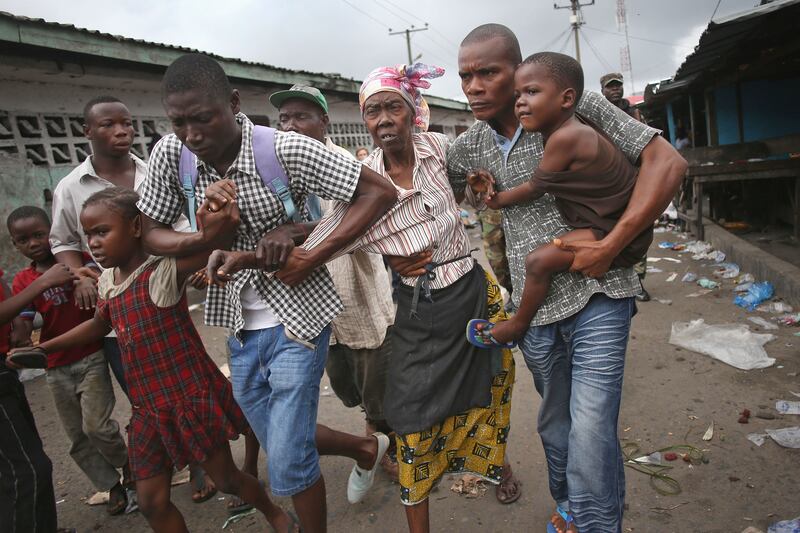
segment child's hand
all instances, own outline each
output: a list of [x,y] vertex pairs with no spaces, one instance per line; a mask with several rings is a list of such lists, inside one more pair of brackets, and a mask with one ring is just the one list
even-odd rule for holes
[[221,250],[215,250],[209,257],[205,274],[211,284],[222,287],[230,280],[235,273],[245,268],[251,267],[248,263],[255,263],[255,254],[252,252],[241,252]]
[[73,291],[74,295],[75,305],[82,310],[87,310],[95,308],[98,296],[97,284],[94,279],[87,277],[82,277],[75,282]]
[[[204,235],[206,242],[217,244],[223,242],[231,243],[240,221],[240,214],[238,206],[235,200],[228,201],[219,209],[214,208],[212,204],[207,198],[197,211],[198,228]],[[220,247],[229,247],[224,245],[220,244]]]
[[198,290],[202,290],[206,288],[209,284],[209,280],[206,274],[206,270],[204,268],[203,270],[199,270],[192,274],[187,278],[187,283],[194,288]]
[[212,210],[217,211],[227,204],[233,202],[236,197],[236,183],[231,179],[224,179],[213,183],[206,189],[205,196],[210,205]]
[[61,263],[56,263],[43,274],[37,280],[43,290],[68,284],[78,279],[77,275],[68,267]]
[[503,209],[506,205],[504,192],[500,191],[492,191],[485,196],[484,202],[488,208],[495,210]]
[[471,170],[467,175],[467,181],[474,193],[479,194],[485,193],[488,194],[493,193],[495,181],[493,175],[486,169]]

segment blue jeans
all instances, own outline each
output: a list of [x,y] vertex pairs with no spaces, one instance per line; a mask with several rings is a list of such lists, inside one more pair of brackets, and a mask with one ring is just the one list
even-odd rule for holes
[[230,369],[234,395],[261,445],[267,452],[269,480],[272,492],[279,496],[291,496],[299,493],[316,483],[320,477],[319,457],[315,441],[320,381],[325,367],[331,327],[327,326],[313,342],[313,349],[287,337],[283,326],[258,330],[245,330],[241,332],[241,343],[232,335],[228,341],[231,352]]
[[634,298],[613,299],[603,294],[595,294],[577,314],[552,324],[530,328],[520,346],[527,365],[533,374],[535,386],[542,398],[538,419],[538,429],[547,459],[549,486],[552,496],[559,505],[568,505],[575,518],[577,529],[582,532],[621,532],[625,487],[622,457],[617,431],[625,358],[631,319],[636,312]]

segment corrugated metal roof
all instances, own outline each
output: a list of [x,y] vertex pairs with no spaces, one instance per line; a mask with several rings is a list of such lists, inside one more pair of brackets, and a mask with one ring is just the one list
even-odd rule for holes
[[[316,84],[317,88],[357,94],[361,81],[336,74],[291,69],[235,58],[229,58],[191,48],[131,38],[79,27],[71,24],[52,22],[39,18],[31,18],[0,11],[0,42],[4,41],[126,61],[130,61],[166,67],[178,56],[185,53],[202,53],[219,60],[230,77],[281,84],[305,83]],[[466,111],[470,108],[465,102],[429,95],[425,95],[430,106]]]
[[710,22],[692,54],[688,55],[673,77],[674,81],[696,77],[703,78],[716,72],[730,69],[749,54],[754,54],[760,51],[752,47],[743,47],[743,41],[759,41],[766,45],[773,42],[778,44],[789,35],[797,36],[797,26],[800,19],[800,0],[778,0],[768,4]]

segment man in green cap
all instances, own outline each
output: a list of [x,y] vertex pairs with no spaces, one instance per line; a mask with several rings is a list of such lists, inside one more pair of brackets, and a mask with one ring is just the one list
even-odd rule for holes
[[[333,390],[346,407],[360,406],[365,411],[367,436],[379,430],[389,435],[391,431],[382,412],[386,378],[386,369],[391,350],[389,331],[394,322],[394,310],[389,276],[379,255],[358,251],[337,258],[327,264],[336,289],[344,305],[344,310],[332,322],[332,333],[326,368]],[[329,121],[327,101],[319,90],[311,86],[296,85],[287,90],[274,93],[268,99],[279,111],[278,128],[310,137],[326,145],[329,150],[354,158],[348,150],[333,143],[327,135]],[[397,465],[395,452],[391,448],[380,463],[391,479],[397,480]],[[326,212],[333,207],[333,202],[322,200],[322,211]]]

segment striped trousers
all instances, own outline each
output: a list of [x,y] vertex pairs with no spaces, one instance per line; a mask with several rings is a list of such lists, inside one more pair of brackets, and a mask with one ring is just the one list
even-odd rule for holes
[[0,370],[0,533],[55,533],[57,522],[52,476],[52,463],[45,453],[22,385],[17,378],[16,373]]

